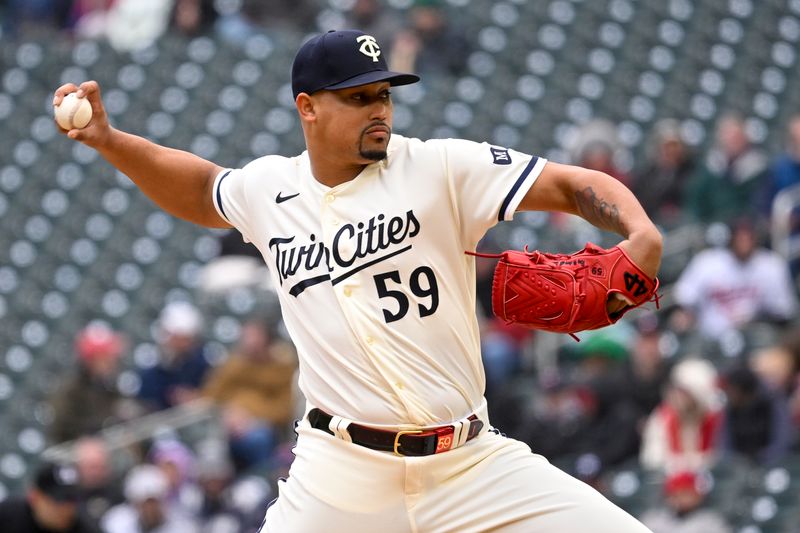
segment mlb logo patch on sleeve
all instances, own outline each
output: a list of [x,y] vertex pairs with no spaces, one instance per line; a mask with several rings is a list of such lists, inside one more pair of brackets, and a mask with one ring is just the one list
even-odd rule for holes
[[499,165],[510,165],[512,161],[509,153],[508,149],[502,148],[490,147],[490,150],[493,157],[493,163]]

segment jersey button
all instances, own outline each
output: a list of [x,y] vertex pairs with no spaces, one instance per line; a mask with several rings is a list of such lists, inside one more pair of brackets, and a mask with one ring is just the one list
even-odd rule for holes
[[365,342],[369,345],[375,344],[374,343],[375,341],[373,337],[369,336],[368,335],[365,339]]
[[350,287],[346,287],[343,289],[343,293],[345,297],[349,297],[352,295],[352,291]]
[[326,195],[325,198],[326,203],[332,203],[335,199],[335,195],[330,193]]

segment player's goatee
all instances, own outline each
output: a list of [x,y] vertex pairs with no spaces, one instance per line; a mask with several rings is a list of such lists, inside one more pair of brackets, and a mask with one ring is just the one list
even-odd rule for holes
[[387,154],[386,150],[366,150],[360,149],[360,156],[364,159],[377,162],[386,158]]
[[364,146],[365,137],[369,131],[377,127],[383,127],[386,131],[386,139],[385,143],[388,147],[388,143],[391,136],[391,129],[386,123],[381,122],[371,124],[362,130],[359,146],[359,155],[364,159],[377,162],[384,159],[387,155],[386,149],[366,149]]

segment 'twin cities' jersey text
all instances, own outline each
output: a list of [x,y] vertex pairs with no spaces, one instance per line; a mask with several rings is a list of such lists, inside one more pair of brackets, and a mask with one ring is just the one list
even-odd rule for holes
[[474,249],[487,230],[500,221],[509,220],[545,166],[546,160],[502,147],[451,139],[423,141],[392,135],[386,159],[367,166],[352,180],[331,188],[314,179],[307,152],[292,158],[265,156],[240,169],[222,171],[215,181],[211,195],[218,213],[261,251],[281,305],[282,318],[299,354],[299,385],[309,405],[354,421],[375,426],[442,425],[466,416],[482,406],[485,384],[475,306],[475,259],[463,253]]
[[[330,272],[334,272],[332,261],[338,266],[347,268],[353,266],[357,260],[370,258],[370,265],[409,250],[412,244],[379,257],[372,257],[418,234],[420,229],[419,221],[415,218],[413,210],[409,210],[402,216],[395,216],[387,219],[386,215],[380,214],[364,222],[343,225],[335,234],[330,249],[322,242],[317,242],[316,234],[309,235],[305,244],[299,245],[295,243],[295,236],[270,238],[268,246],[273,252],[275,260],[274,264],[281,283],[295,277],[303,278],[293,280],[288,293],[295,297],[312,285],[330,280],[335,285],[364,265],[356,265],[356,269],[346,272],[331,280]],[[324,267],[328,273],[306,278],[320,266]],[[348,246],[344,246],[345,241],[349,241]]]

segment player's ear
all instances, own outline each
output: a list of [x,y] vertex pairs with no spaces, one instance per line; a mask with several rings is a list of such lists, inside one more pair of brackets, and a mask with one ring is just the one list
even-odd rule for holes
[[311,96],[306,93],[300,93],[296,98],[296,106],[300,116],[301,120],[309,122],[314,121],[316,117],[316,112],[315,103]]

